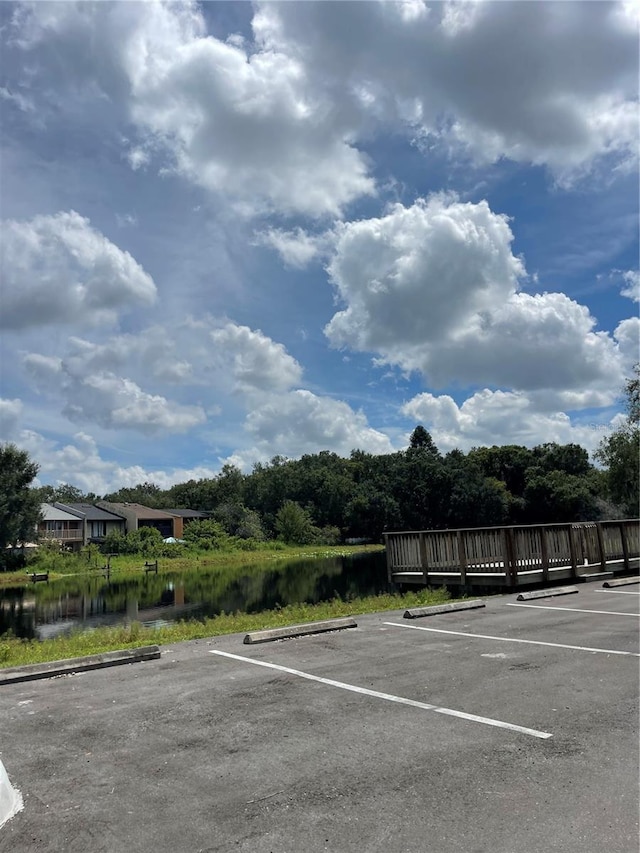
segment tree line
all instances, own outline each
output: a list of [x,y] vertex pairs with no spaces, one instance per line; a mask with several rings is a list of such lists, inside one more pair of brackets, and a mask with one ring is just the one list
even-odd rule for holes
[[[602,467],[593,466],[585,449],[576,444],[545,443],[532,448],[516,445],[476,447],[465,453],[457,449],[442,455],[424,426],[414,428],[408,449],[380,456],[355,449],[347,459],[327,450],[293,459],[277,456],[267,463],[257,463],[248,475],[228,464],[214,478],[195,479],[163,489],[149,481],[104,495],[103,500],[140,503],[157,509],[182,508],[207,511],[219,534],[254,541],[274,539],[297,544],[320,543],[332,544],[352,539],[378,542],[385,530],[435,529],[516,524],[567,522],[638,516],[639,499],[640,415],[638,371],[626,386],[626,418],[600,445],[595,457]],[[0,446],[0,545],[31,537],[33,516],[40,502],[92,502],[98,498],[69,484],[28,488],[39,468],[24,452],[11,445]]]

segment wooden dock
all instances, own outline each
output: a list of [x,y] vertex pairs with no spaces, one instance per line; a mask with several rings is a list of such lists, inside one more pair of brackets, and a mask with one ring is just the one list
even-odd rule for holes
[[640,521],[636,519],[614,521],[417,531],[384,533],[389,581],[397,584],[430,585],[494,586],[513,587],[566,579],[574,579],[604,572],[629,571],[640,566]]

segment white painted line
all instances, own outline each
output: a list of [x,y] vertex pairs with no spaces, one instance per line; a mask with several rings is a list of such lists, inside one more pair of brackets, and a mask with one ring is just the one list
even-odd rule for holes
[[537,645],[551,647],[600,653],[628,656],[640,657],[639,653],[625,651],[586,647],[532,640],[502,637],[469,633],[440,629],[430,628],[423,626],[408,624],[385,622],[383,624],[395,627],[469,637],[475,639],[484,639],[498,641]]
[[636,595],[636,596],[640,595],[640,591],[622,590],[615,590],[606,588],[608,589],[595,589],[594,591],[598,593],[619,594]]
[[7,773],[1,760],[0,762],[0,828],[20,811],[23,809],[24,805],[22,794],[19,790],[12,786]]
[[524,604],[512,602],[506,602],[505,606],[526,607],[538,609],[542,609],[574,612],[581,613],[610,615],[621,616],[629,616],[635,618],[640,618],[640,614],[636,613],[630,613],[607,611],[563,607],[547,605],[547,606],[542,605]]
[[446,708],[364,688],[357,686],[317,676],[280,665],[253,659],[217,650],[211,650],[210,653],[242,662],[275,670],[329,686],[368,696],[430,711],[437,713],[508,730],[542,739],[551,738],[552,734],[481,716]]

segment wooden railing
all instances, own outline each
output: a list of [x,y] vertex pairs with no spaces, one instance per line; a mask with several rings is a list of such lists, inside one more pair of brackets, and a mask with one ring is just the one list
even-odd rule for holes
[[63,529],[61,530],[41,530],[38,535],[40,539],[66,541],[81,541],[83,538],[83,533],[82,529]]
[[412,583],[426,583],[432,580],[465,584],[469,575],[478,583],[489,582],[514,585],[557,577],[576,577],[590,567],[605,571],[613,568],[628,569],[640,559],[640,523],[636,518],[617,521],[587,522],[557,524],[384,533],[389,579]]

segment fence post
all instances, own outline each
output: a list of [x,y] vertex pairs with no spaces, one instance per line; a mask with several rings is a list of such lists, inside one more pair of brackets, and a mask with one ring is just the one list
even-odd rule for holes
[[624,563],[624,567],[626,571],[629,571],[630,566],[629,557],[629,551],[627,538],[626,531],[626,524],[623,520],[620,524],[620,532]]
[[505,573],[511,586],[515,586],[517,578],[517,568],[515,564],[514,551],[513,534],[511,529],[505,528],[503,532],[503,561],[505,568]]
[[392,568],[392,562],[390,558],[389,539],[387,533],[382,533],[384,541],[386,558],[388,583],[391,584],[392,582],[393,571]]
[[543,582],[547,582],[549,578],[549,559],[546,532],[546,528],[541,526],[539,529],[540,534],[542,573]]
[[467,562],[464,535],[463,531],[458,530],[457,534],[458,554],[460,569],[460,581],[461,585],[466,585],[466,578]]
[[606,554],[603,535],[602,526],[600,522],[596,522],[596,530],[600,560],[601,569],[603,572],[606,571]]
[[428,579],[428,566],[426,544],[425,534],[421,532],[419,535],[419,548],[421,567],[423,574],[424,582],[426,586]]
[[575,539],[575,531],[572,523],[568,525],[571,570],[571,574],[572,578],[576,578],[577,574],[577,551]]

